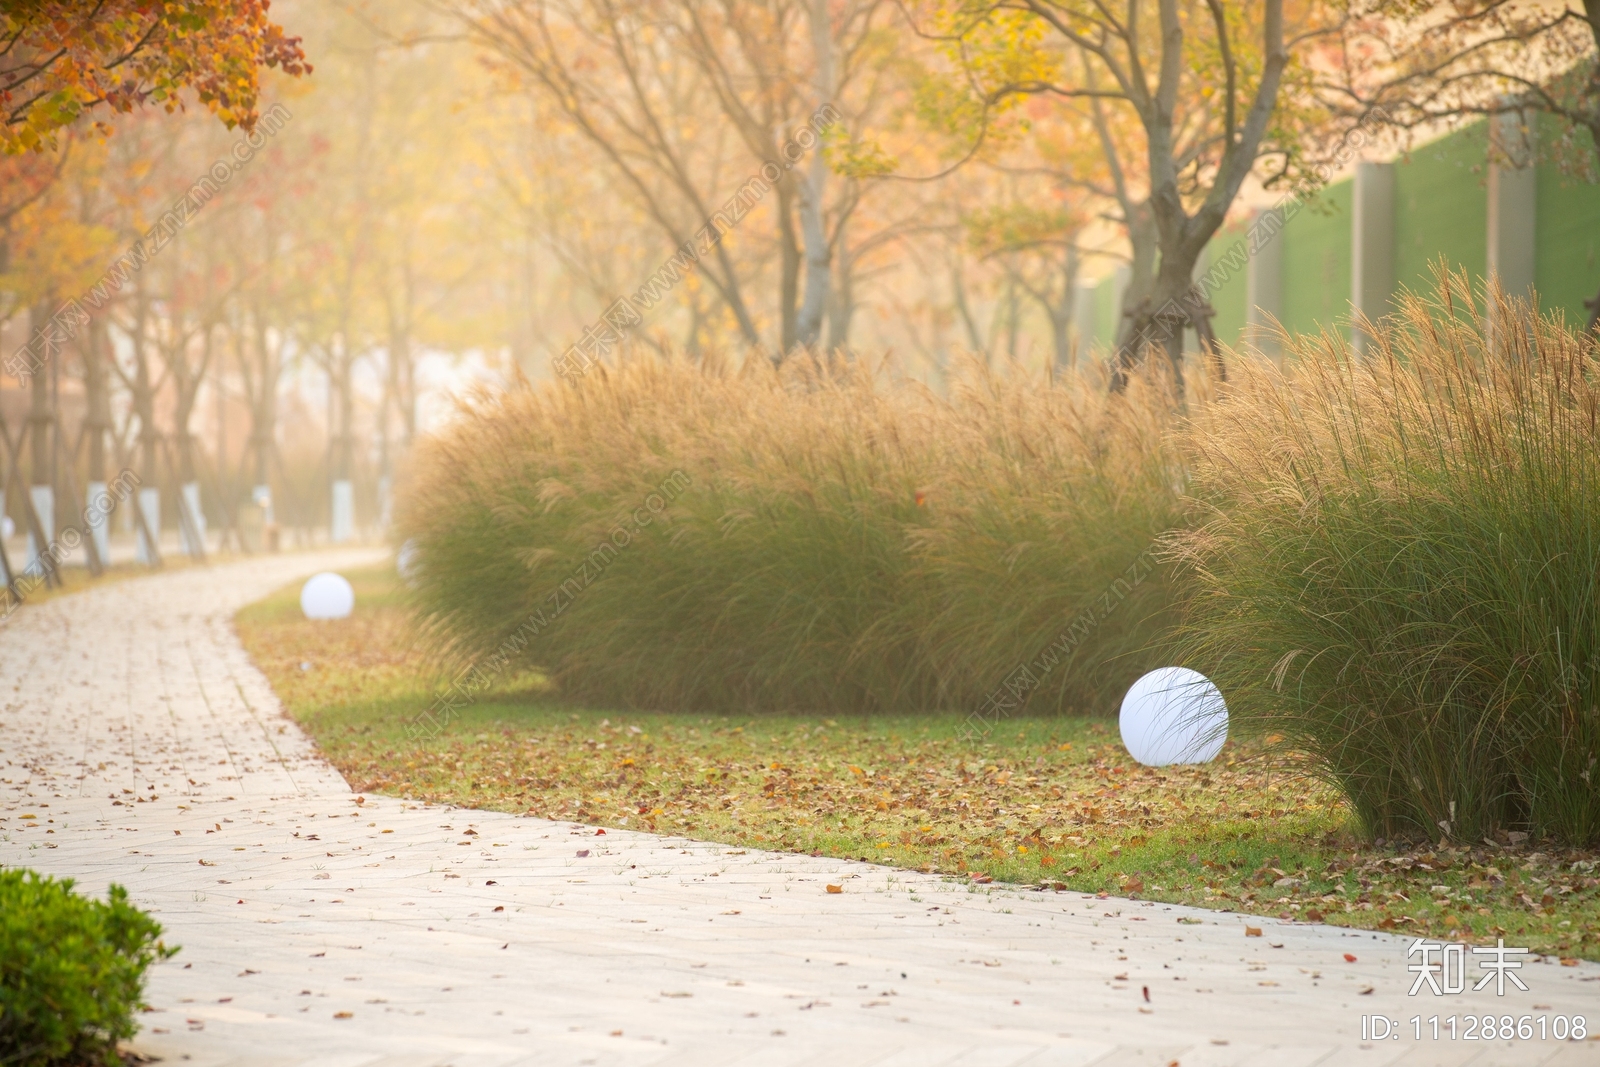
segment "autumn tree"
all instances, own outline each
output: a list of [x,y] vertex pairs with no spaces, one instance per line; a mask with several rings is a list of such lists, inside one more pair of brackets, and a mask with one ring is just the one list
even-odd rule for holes
[[965,221],[971,242],[980,255],[1000,264],[1011,300],[1007,352],[1017,355],[1016,335],[1021,317],[1015,298],[1023,293],[1036,304],[1049,322],[1054,367],[1061,372],[1075,365],[1077,350],[1071,337],[1077,281],[1082,259],[1079,237],[1084,224],[1080,215],[1067,206],[1041,207],[1024,203],[995,205],[970,214]]
[[[1311,54],[1342,25],[1338,10],[1316,2],[1286,6],[1282,0],[1236,5],[1159,0],[1152,11],[1138,0],[1113,3],[1070,0],[970,0],[920,10],[918,32],[945,45],[961,76],[959,95],[945,110],[963,118],[975,142],[985,136],[1010,100],[1040,95],[1086,103],[1092,110],[1131,240],[1148,224],[1157,255],[1147,293],[1133,290],[1125,300],[1113,384],[1118,389],[1146,348],[1159,348],[1171,359],[1181,389],[1184,330],[1193,329],[1216,359],[1210,304],[1192,283],[1196,263],[1252,174],[1269,184],[1312,184],[1318,179],[1306,152],[1324,115],[1313,103]],[[1135,135],[1113,131],[1130,124]]]
[[[780,160],[783,140],[804,125],[807,116],[835,106],[835,41],[831,5],[824,0],[755,4],[731,2],[708,4],[684,0],[675,5],[684,50],[698,67],[724,115],[755,161]],[[779,265],[780,349],[815,345],[820,334],[831,281],[831,258],[824,217],[827,169],[822,151],[813,151],[805,167],[789,167],[776,182]],[[841,5],[843,20],[870,25],[877,0]],[[803,301],[799,293],[803,261],[805,283]]]
[[[382,392],[376,413],[380,486],[386,489],[394,477],[399,456],[409,448],[419,428],[419,362],[426,351],[490,348],[502,339],[488,332],[490,293],[483,281],[504,270],[497,259],[494,232],[506,226],[504,216],[483,217],[479,203],[488,160],[483,146],[506,138],[509,132],[494,125],[499,115],[481,100],[487,88],[472,54],[465,48],[406,47],[406,40],[433,36],[430,22],[407,22],[386,32],[384,39],[394,45],[381,51],[371,77],[375,98],[373,151],[365,166],[372,172],[371,195],[377,219],[362,288],[367,299],[364,315],[381,366]],[[459,88],[455,97],[436,92],[441,81]]]
[[0,16],[0,146],[7,153],[54,148],[61,130],[90,115],[103,133],[111,128],[106,113],[127,113],[145,103],[159,104],[170,111],[182,107],[182,93],[189,91],[228,126],[255,127],[260,67],[276,67],[293,76],[310,71],[299,43],[268,17],[269,0],[41,0],[3,5]]
[[250,487],[250,498],[270,500],[274,472],[278,467],[277,435],[281,385],[287,365],[296,310],[304,306],[303,290],[316,283],[299,252],[308,239],[307,228],[293,224],[303,215],[297,209],[317,193],[313,178],[327,149],[314,138],[289,147],[279,138],[263,152],[258,164],[249,169],[217,215],[207,221],[209,245],[214,249],[227,296],[220,314],[226,333],[224,340],[227,374],[217,376],[230,382],[248,414],[249,428],[243,435],[238,467],[230,482]]
[[[466,4],[462,10],[472,34],[496,60],[498,70],[511,82],[531,89],[553,105],[580,135],[613,177],[612,184],[675,249],[696,247],[696,235],[719,207],[734,178],[739,177],[745,154],[714,119],[708,126],[704,102],[709,92],[686,54],[673,46],[671,26],[662,26],[661,4],[634,0],[517,0],[506,4]],[[750,346],[761,345],[761,324],[749,290],[760,265],[741,255],[737,240],[723,240],[702,251],[696,269],[730,314],[740,337]]]
[[[894,38],[884,30],[883,0],[770,0],[760,3],[700,3],[689,0],[521,0],[500,4],[463,0],[458,7],[473,35],[509,80],[534,92],[586,141],[611,183],[675,251],[703,244],[692,265],[702,284],[679,290],[695,327],[710,313],[725,314],[742,342],[781,357],[794,346],[841,343],[851,320],[855,253],[874,235],[861,232],[864,186],[849,164],[849,132],[882,103],[881,76],[892,68]],[[696,302],[708,296],[720,306],[713,312]],[[739,211],[728,211],[730,193],[740,198]]]

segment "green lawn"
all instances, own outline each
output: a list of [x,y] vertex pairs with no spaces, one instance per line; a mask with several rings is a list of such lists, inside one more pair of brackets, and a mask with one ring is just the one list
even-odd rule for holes
[[298,609],[298,584],[240,612],[235,622],[245,645],[292,713],[357,790],[766,848],[853,857],[900,867],[1424,935],[1447,940],[1506,941],[1569,958],[1600,959],[1600,886],[1595,853],[1503,846],[1397,851],[1358,843],[1339,797],[1320,783],[1272,769],[1232,743],[1215,764],[1193,768],[1142,769],[1122,750],[1113,721],[1025,718],[999,724],[982,744],[958,741],[961,714],[857,718],[804,715],[729,717],[587,709],[564,705],[535,671],[501,679],[437,735],[412,741],[406,726],[428,708],[444,677],[412,626],[403,592],[390,569],[350,573],[357,592],[356,614],[340,622],[308,622]]

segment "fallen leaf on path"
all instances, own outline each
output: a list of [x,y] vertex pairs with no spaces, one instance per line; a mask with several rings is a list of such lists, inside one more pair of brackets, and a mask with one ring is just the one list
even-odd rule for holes
[[843,892],[841,885],[828,884],[826,887],[826,892],[830,894],[839,894]]

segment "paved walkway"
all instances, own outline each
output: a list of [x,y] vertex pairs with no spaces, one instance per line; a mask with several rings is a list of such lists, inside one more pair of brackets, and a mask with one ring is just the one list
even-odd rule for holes
[[[1600,1031],[1600,967],[1531,963],[1521,972],[1532,992],[1409,998],[1405,939],[1252,919],[1265,936],[1247,938],[1242,917],[1128,901],[963,885],[866,864],[735,849],[655,836],[355,795],[283,713],[230,631],[232,611],[311,571],[373,559],[371,551],[272,558],[128,581],[19,611],[0,631],[0,861],[74,877],[90,892],[116,880],[159,917],[183,952],[154,969],[140,1050],[189,1067],[462,1067],[520,1065],[975,1067],[1310,1067],[1314,1065],[1600,1065],[1600,1041],[1465,1041],[1465,1015],[1587,1016],[1590,1031]],[[1396,1019],[1398,1037],[1363,1041],[1363,1016]],[[1427,1018],[1461,1016],[1461,1038],[1433,1040]]]

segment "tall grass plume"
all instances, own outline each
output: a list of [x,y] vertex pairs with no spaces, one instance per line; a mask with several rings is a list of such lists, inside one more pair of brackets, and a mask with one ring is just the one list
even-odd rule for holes
[[[613,706],[728,711],[787,709],[857,712],[974,708],[1017,667],[1033,658],[1081,611],[1095,605],[1180,513],[1181,476],[1165,444],[1168,398],[1148,381],[1110,398],[1101,380],[994,374],[975,367],[942,395],[862,362],[728,368],[660,357],[592,370],[584,380],[481,393],[465,404],[451,428],[420,446],[398,530],[418,545],[417,596],[426,618],[466,661],[493,653],[528,619],[547,613],[520,658],[543,667],[570,698]],[[1168,621],[1172,591],[1164,569],[1146,580],[1026,696],[1034,710],[1104,713],[1149,660],[1149,650]]]
[[[1184,660],[1206,671],[1226,693],[1236,729],[1271,737],[1342,787],[1371,834],[1464,842],[1514,830],[1590,845],[1600,840],[1600,589],[1600,387],[1592,342],[1494,290],[1476,300],[1465,278],[1443,275],[1436,297],[1404,296],[1396,315],[1369,327],[1375,350],[1357,359],[1340,336],[1286,337],[1283,362],[1235,361],[1225,395],[1196,414],[1186,439],[1199,514],[1169,544],[1194,581],[1184,628]],[[1495,329],[1483,327],[1491,303]]]

